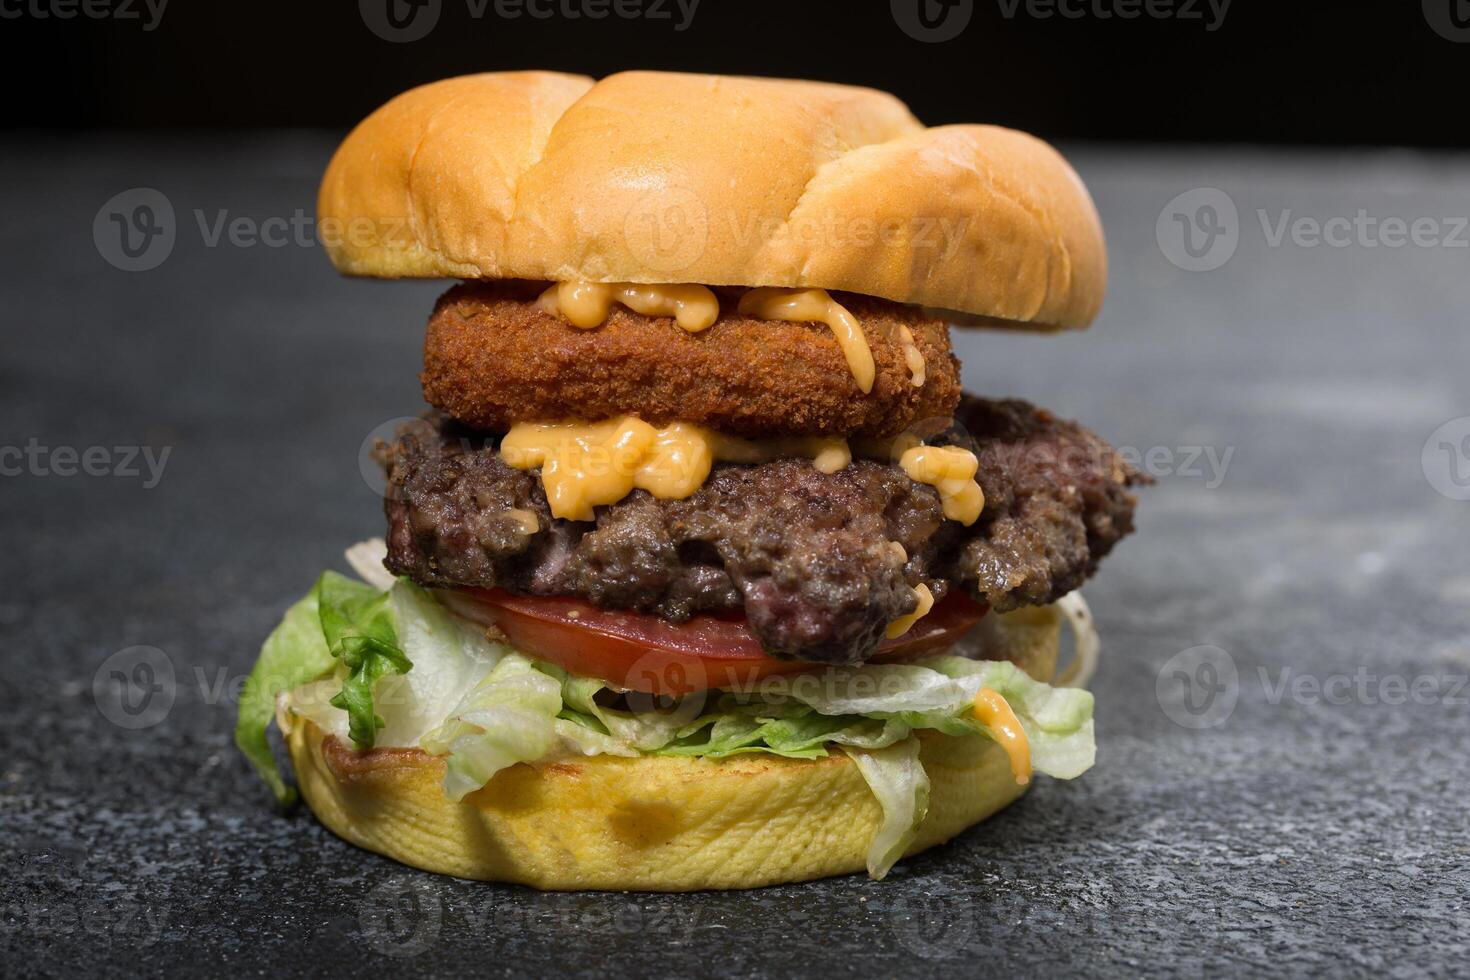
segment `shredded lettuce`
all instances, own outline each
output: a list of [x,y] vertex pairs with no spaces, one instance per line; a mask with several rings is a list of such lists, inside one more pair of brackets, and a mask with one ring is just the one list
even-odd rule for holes
[[[242,691],[236,729],[236,743],[283,806],[295,800],[295,791],[282,780],[266,734],[281,695],[289,712],[311,720],[327,732],[346,739],[362,733],[370,718],[373,741],[390,746],[415,745],[426,732],[440,725],[467,689],[472,689],[510,648],[489,640],[482,629],[450,613],[427,591],[401,579],[385,592],[328,571],[306,597],[294,604],[267,640]],[[365,652],[354,655],[351,648],[364,646],[353,637],[367,637],[375,642]],[[394,648],[385,655],[378,643]]]
[[332,669],[334,660],[322,634],[315,590],[293,605],[263,644],[257,660],[241,691],[235,733],[235,743],[271,790],[280,806],[289,806],[295,799],[295,790],[284,782],[269,743],[266,732],[275,713],[275,702],[278,695],[319,677]]
[[868,749],[844,746],[844,750],[857,766],[882,809],[883,821],[869,844],[866,860],[869,876],[880,881],[912,843],[928,811],[930,782],[919,758],[920,745],[918,738],[910,737],[884,748]]
[[446,795],[457,801],[486,784],[497,772],[517,763],[538,761],[550,755],[558,740],[556,721],[561,708],[561,684],[558,679],[542,671],[528,658],[511,652],[453,708],[444,724],[426,735],[420,743],[431,754],[448,756],[445,780]]
[[1073,688],[1057,688],[1036,680],[1007,661],[977,661],[951,655],[938,655],[907,664],[831,668],[821,673],[767,678],[740,695],[773,708],[802,704],[824,718],[854,717],[902,723],[887,745],[907,735],[910,730],[933,729],[950,735],[991,734],[972,714],[973,699],[981,689],[993,689],[1009,702],[1030,742],[1033,766],[1039,771],[1060,778],[1072,778],[1089,769],[1094,760],[1091,692]]
[[[1002,695],[1011,706],[1027,736],[1034,769],[1056,778],[1072,779],[1091,768],[1095,761],[1093,714],[1094,698],[1090,692],[1076,688],[1058,688],[1034,679],[1013,664],[1005,661],[975,661],[955,656],[942,655],[922,660],[922,667],[952,676],[971,701],[981,688],[988,688]],[[969,723],[982,731],[983,726],[971,719]]]
[[567,720],[577,722],[594,719],[602,730],[620,743],[638,751],[652,752],[666,746],[680,731],[698,709],[696,705],[692,711],[680,707],[664,710],[647,699],[646,710],[641,711],[612,709],[597,702],[596,697],[599,692],[610,690],[607,682],[594,678],[576,677],[560,672],[563,677],[562,696],[568,709]]
[[927,811],[929,783],[919,759],[918,731],[930,730],[957,737],[993,737],[972,709],[978,691],[990,688],[1005,698],[1026,733],[1034,769],[1061,778],[1075,777],[1094,764],[1092,694],[1039,682],[1011,663],[940,654],[905,664],[865,665],[766,678],[746,688],[706,692],[676,702],[623,692],[596,678],[576,677],[488,638],[481,627],[452,613],[434,594],[408,582],[372,573],[381,543],[356,547],[348,556],[373,585],[327,572],[269,636],[243,691],[235,741],[281,803],[294,797],[278,771],[265,734],[279,697],[284,715],[301,716],[358,745],[417,746],[446,759],[445,792],[459,801],[509,766],[571,755],[662,756],[718,758],[760,752],[795,759],[821,759],[836,747],[852,758],[884,811],[867,856],[869,873],[881,879],[910,845]]
[[384,678],[377,683],[377,701],[385,724],[378,737],[385,745],[416,745],[425,734],[441,725],[468,691],[474,688],[512,648],[488,639],[483,628],[450,613],[431,593],[403,578],[391,586],[391,608],[402,648],[411,656],[414,666],[410,672]]
[[382,592],[365,583],[355,582],[335,572],[326,571],[317,582],[316,591],[322,633],[331,652],[348,669],[340,691],[329,703],[347,712],[350,737],[359,748],[371,748],[386,720],[374,710],[374,685],[387,673],[405,674],[414,666],[400,647],[390,605],[392,592]]

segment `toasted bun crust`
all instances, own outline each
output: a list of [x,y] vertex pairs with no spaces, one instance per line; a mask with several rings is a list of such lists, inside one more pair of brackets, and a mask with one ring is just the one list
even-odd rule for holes
[[543,71],[465,75],[400,94],[357,126],[331,160],[319,196],[319,215],[330,258],[343,273],[372,276],[705,283],[711,285],[809,287],[850,291],[957,313],[956,319],[1047,328],[1086,326],[1100,308],[1106,280],[1105,246],[1098,216],[1078,176],[1049,145],[1023,133],[988,125],[922,126],[894,96],[870,89],[815,82],[652,72],[624,72],[599,81]]
[[[663,891],[746,888],[862,871],[869,840],[881,822],[881,810],[855,765],[841,751],[814,762],[756,755],[717,759],[591,757],[502,770],[486,787],[456,804],[443,793],[444,762],[417,749],[381,749],[359,753],[299,717],[291,725],[286,739],[302,795],[324,826],[354,844],[415,867],[463,878],[513,882],[551,890],[601,889]],[[922,735],[921,758],[931,781],[930,807],[909,855],[947,840],[1017,799],[1025,789],[1014,782],[1004,752],[987,738]],[[1060,619],[1053,606],[990,617],[991,656],[1010,658],[1036,677],[1051,677],[1055,670]]]

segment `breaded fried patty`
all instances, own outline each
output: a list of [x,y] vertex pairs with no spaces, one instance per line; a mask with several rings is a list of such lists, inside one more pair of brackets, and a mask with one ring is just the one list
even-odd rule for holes
[[389,473],[387,567],[424,585],[500,587],[531,595],[575,595],[604,607],[650,612],[678,623],[699,612],[743,609],[752,632],[769,654],[807,660],[852,664],[873,654],[889,621],[914,610],[912,586],[925,582],[938,599],[957,586],[999,611],[1052,602],[1081,585],[1116,542],[1132,530],[1133,485],[1144,481],[1098,435],[1023,402],[965,398],[953,426],[934,440],[974,450],[987,503],[979,520],[971,527],[944,520],[938,495],[891,463],[862,459],[835,473],[821,473],[806,460],[784,459],[755,465],[717,464],[704,487],[685,500],[659,500],[641,490],[597,510],[595,523],[552,519],[538,475],[509,467],[498,455],[494,439],[441,418],[407,428],[381,455]]
[[[426,400],[459,421],[484,430],[502,432],[515,422],[561,419],[602,419],[632,413],[656,425],[682,420],[740,436],[799,435],[892,436],[923,420],[951,417],[960,398],[959,365],[951,352],[946,324],[906,306],[846,293],[834,296],[861,322],[873,354],[877,372],[871,393],[861,392],[830,329],[823,324],[757,320],[736,313],[737,291],[721,295],[721,318],[699,334],[686,332],[667,317],[646,317],[616,305],[604,325],[584,331],[534,304],[543,283],[461,284],[442,296],[428,324],[422,380]],[[913,385],[900,328],[907,327],[925,363],[925,383]]]

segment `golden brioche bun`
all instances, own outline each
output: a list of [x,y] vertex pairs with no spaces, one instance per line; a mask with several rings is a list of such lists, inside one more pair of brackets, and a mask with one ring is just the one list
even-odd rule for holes
[[1100,307],[1106,278],[1105,246],[1098,216],[1077,174],[1049,145],[1026,134],[986,124],[923,127],[895,97],[877,90],[816,82],[652,72],[624,72],[599,81],[547,71],[468,75],[426,85],[400,95],[361,122],[336,151],[320,188],[319,217],[329,256],[343,273],[372,276],[705,283],[710,285],[808,287],[855,292],[955,313],[954,319],[1045,328],[1086,326]]
[[[359,753],[303,718],[291,718],[286,739],[302,795],[323,825],[347,841],[414,867],[463,878],[513,882],[551,890],[595,889],[665,891],[746,888],[863,871],[870,839],[881,823],[881,809],[854,763],[840,750],[813,762],[752,754],[719,760],[660,757],[581,757],[536,765],[519,764],[498,773],[484,788],[455,803],[442,790],[445,762],[418,749],[377,749]],[[983,736],[957,737],[921,734],[921,759],[931,782],[929,810],[908,855],[949,839],[1017,799],[1026,788],[1014,782],[1004,750]],[[1054,606],[985,617],[985,657],[1010,659],[1039,679],[1050,679],[1056,670],[1060,617]]]

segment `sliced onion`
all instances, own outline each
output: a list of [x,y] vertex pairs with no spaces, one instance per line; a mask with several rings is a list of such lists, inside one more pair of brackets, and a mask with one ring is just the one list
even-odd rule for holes
[[1075,591],[1059,599],[1056,605],[1070,625],[1074,638],[1074,653],[1069,665],[1056,681],[1057,686],[1085,687],[1095,673],[1100,651],[1100,639],[1093,622],[1093,618],[1088,605],[1079,591]]

